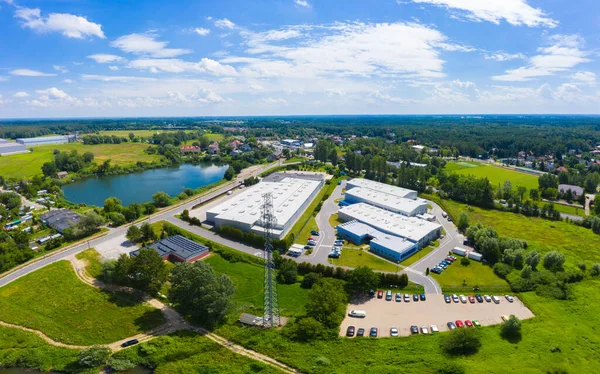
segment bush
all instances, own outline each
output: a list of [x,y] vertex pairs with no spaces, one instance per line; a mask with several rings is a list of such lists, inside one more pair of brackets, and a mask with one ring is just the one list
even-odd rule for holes
[[122,225],[126,223],[127,221],[124,215],[118,212],[112,212],[110,213],[109,214],[109,218],[112,223],[112,226],[117,227]]
[[282,262],[279,266],[277,273],[277,281],[282,284],[293,284],[297,282],[297,278],[298,272],[296,263],[292,260],[287,260]]
[[515,315],[510,315],[509,319],[503,322],[500,327],[501,336],[505,338],[515,338],[520,337],[521,333],[521,322]]
[[435,371],[439,374],[463,374],[465,373],[465,369],[461,366],[455,363],[451,362],[447,362],[441,367]]
[[502,263],[496,263],[493,268],[495,274],[501,278],[504,279],[512,272],[512,268],[510,265]]
[[324,328],[322,324],[313,317],[304,317],[293,322],[286,326],[285,331],[287,335],[291,338],[295,340],[307,342],[308,341],[314,340],[322,336],[322,332]]
[[108,364],[111,369],[118,372],[121,371],[126,371],[135,368],[137,365],[125,358],[119,358],[111,357],[109,360]]
[[321,279],[322,275],[312,272],[305,275],[301,283],[301,287],[304,288],[310,289],[315,283]]
[[452,330],[446,337],[442,345],[443,348],[447,353],[455,355],[468,355],[476,353],[481,346],[478,330],[463,328]]
[[546,254],[543,259],[543,266],[547,269],[553,271],[557,271],[562,270],[563,265],[565,261],[565,255],[556,251],[553,251]]
[[80,351],[79,356],[79,364],[85,367],[95,367],[106,364],[106,363],[110,356],[111,350],[105,347],[101,347],[93,346],[89,348]]
[[466,257],[462,257],[461,260],[461,265],[466,266],[470,265],[471,261]]
[[600,275],[600,263],[596,263],[592,265],[591,270],[591,274],[592,276],[596,276]]

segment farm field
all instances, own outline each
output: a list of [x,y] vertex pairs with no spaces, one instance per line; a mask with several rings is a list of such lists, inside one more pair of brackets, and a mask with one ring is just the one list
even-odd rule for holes
[[[128,137],[131,132],[138,137],[149,138],[156,134],[171,133],[175,133],[179,130],[167,130],[157,129],[155,130],[116,130],[100,131],[100,135],[109,136]],[[191,132],[194,130],[183,130],[186,132]]]
[[487,177],[493,187],[497,187],[499,184],[501,185],[507,180],[511,181],[513,187],[522,186],[526,187],[528,189],[538,189],[538,178],[537,176],[515,171],[505,168],[497,167],[475,162],[451,162],[446,165],[445,169],[449,172],[466,175],[473,175],[477,177]]
[[70,263],[66,261],[59,261],[19,279],[0,289],[0,320],[41,331],[56,341],[76,345],[107,344],[149,330],[162,324],[165,320],[160,310],[145,305],[134,296],[124,293],[109,293],[83,283],[75,274]]
[[133,164],[138,161],[147,162],[159,160],[162,156],[154,155],[149,155],[144,152],[149,145],[138,143],[112,144],[86,145],[79,143],[67,143],[69,144],[46,145],[34,147],[34,151],[29,153],[19,154],[0,157],[0,165],[1,175],[7,178],[15,178],[20,179],[27,178],[31,178],[36,175],[41,175],[41,168],[43,164],[52,160],[54,148],[64,152],[68,152],[72,150],[76,150],[81,154],[89,151],[93,153],[95,157],[93,162],[100,163],[110,158],[112,165],[126,165]]

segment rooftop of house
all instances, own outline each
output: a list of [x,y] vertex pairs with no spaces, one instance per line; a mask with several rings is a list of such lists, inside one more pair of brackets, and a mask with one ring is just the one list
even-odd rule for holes
[[[180,235],[177,235],[168,237],[148,246],[148,248],[153,249],[162,257],[172,254],[185,261],[193,258],[208,252],[209,248],[184,237]],[[139,254],[139,251],[135,251],[130,254],[135,257]]]

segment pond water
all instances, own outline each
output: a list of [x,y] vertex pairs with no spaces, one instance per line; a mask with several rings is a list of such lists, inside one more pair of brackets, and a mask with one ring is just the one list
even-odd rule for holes
[[200,164],[199,165],[183,164],[179,166],[156,169],[124,175],[108,176],[86,179],[62,186],[66,199],[74,203],[80,203],[102,207],[105,199],[113,196],[119,198],[125,206],[133,202],[140,203],[151,201],[153,194],[159,191],[165,192],[171,196],[176,196],[186,188],[194,189],[221,181],[229,165]]

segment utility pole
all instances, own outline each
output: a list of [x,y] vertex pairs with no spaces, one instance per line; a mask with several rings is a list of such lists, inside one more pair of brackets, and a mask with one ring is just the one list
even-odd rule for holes
[[275,327],[280,325],[279,305],[278,302],[275,265],[273,261],[273,253],[272,236],[273,230],[276,224],[276,219],[274,215],[273,200],[272,193],[267,193],[262,195],[263,199],[262,212],[262,224],[264,231],[265,240],[264,257],[264,300],[263,323],[263,327]]

